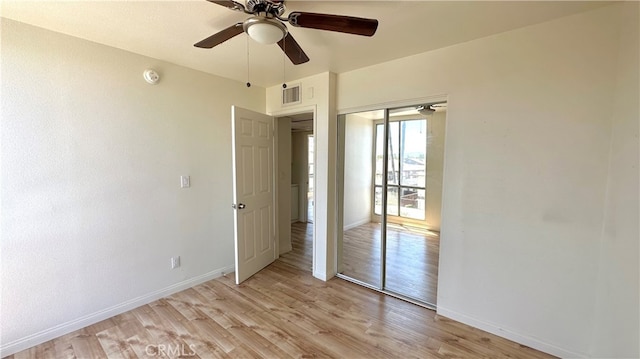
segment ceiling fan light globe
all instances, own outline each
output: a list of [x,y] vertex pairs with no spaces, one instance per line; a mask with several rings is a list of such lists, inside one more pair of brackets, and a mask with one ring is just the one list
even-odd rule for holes
[[251,39],[259,43],[266,45],[274,44],[282,39],[287,33],[287,28],[281,23],[264,19],[254,18],[245,23],[245,30]]

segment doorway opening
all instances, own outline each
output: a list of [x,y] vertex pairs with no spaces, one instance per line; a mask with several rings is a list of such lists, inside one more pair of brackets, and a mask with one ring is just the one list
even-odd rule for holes
[[[314,204],[314,177],[315,169],[314,136],[313,131],[314,127],[313,112],[285,116],[277,119],[279,121],[287,121],[290,125],[290,132],[287,139],[280,138],[279,143],[284,145],[289,151],[290,174],[289,178],[290,188],[290,201],[291,215],[289,224],[290,232],[291,250],[280,255],[280,260],[284,262],[306,271],[312,271],[313,262]],[[279,170],[280,176],[287,171]]]
[[338,121],[339,170],[338,227],[338,270],[339,276],[377,290],[432,308],[436,308],[440,229],[440,219],[444,154],[444,136],[446,113],[446,101],[396,108],[391,108],[340,115]]

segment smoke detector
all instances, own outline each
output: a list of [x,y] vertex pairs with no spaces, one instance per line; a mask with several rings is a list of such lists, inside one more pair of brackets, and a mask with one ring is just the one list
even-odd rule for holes
[[144,71],[143,76],[146,82],[148,82],[150,84],[156,84],[159,80],[159,75],[155,70],[151,69],[148,69]]

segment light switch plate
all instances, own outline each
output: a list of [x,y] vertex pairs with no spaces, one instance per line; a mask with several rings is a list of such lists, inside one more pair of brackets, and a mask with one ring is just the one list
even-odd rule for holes
[[181,176],[180,179],[181,188],[189,188],[190,186],[190,176]]

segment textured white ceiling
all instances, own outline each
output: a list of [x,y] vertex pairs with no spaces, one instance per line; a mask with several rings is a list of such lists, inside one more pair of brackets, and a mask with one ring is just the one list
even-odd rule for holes
[[244,33],[212,49],[196,49],[193,44],[243,19],[248,16],[202,0],[176,1],[35,1],[1,0],[0,16],[151,57],[220,76],[245,82],[247,78],[247,46],[249,50],[249,79],[254,85],[269,86],[326,71],[339,73],[479,38],[603,6],[609,2],[555,1],[526,2],[522,1],[312,1],[286,1],[287,12],[297,10],[375,18],[379,20],[378,32],[371,38],[289,26],[290,31],[310,58],[310,62],[296,66],[291,64],[277,45],[262,45],[248,40]]

